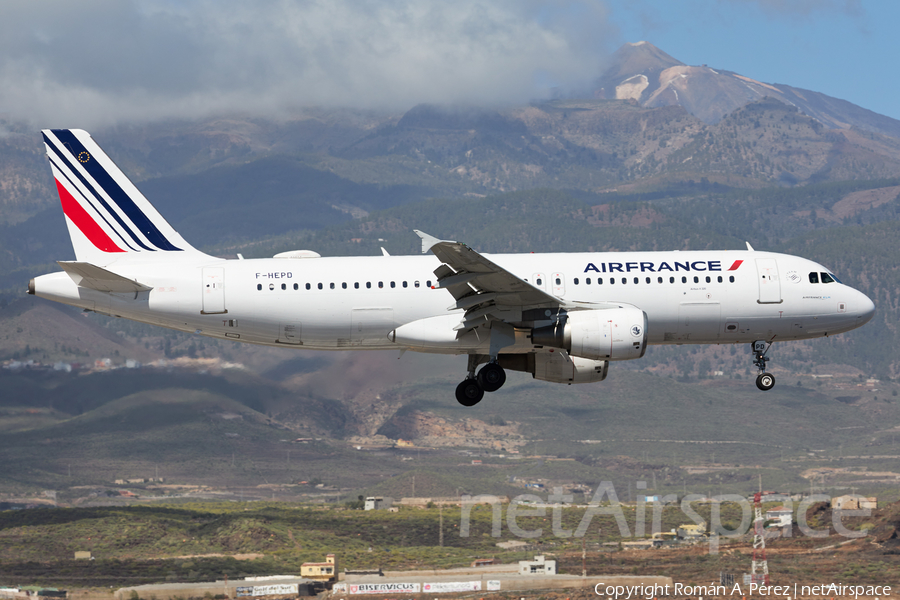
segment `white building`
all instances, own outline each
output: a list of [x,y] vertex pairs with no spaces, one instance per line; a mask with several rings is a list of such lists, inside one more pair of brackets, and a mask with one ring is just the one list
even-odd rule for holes
[[792,525],[792,511],[782,506],[771,509],[766,511],[766,520],[771,522],[769,526],[778,528],[783,527],[788,527]]
[[519,575],[556,575],[556,560],[546,560],[543,555],[538,555],[531,561],[519,561]]
[[389,509],[393,504],[393,498],[375,497],[367,497],[365,501],[364,508],[367,511],[372,510]]

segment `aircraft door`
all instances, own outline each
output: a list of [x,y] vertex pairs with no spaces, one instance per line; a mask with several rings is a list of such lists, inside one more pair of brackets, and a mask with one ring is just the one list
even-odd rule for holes
[[759,286],[759,297],[758,302],[762,304],[782,302],[780,280],[776,260],[773,258],[761,258],[756,260]]
[[534,273],[531,284],[538,288],[546,291],[547,287],[547,279],[545,274],[541,273]]
[[225,307],[224,288],[224,268],[220,267],[208,267],[202,269],[202,278],[203,288],[202,307],[201,314],[219,314],[228,313]]
[[565,286],[565,278],[564,274],[560,273],[553,273],[551,277],[552,293],[559,297],[564,297],[566,289]]

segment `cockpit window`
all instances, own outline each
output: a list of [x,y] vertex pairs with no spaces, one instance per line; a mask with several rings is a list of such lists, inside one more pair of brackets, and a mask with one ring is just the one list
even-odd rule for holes
[[821,280],[823,284],[825,284],[835,282],[835,280],[830,274],[823,272],[821,274]]
[[819,277],[817,272],[813,272],[809,273],[809,279],[810,283],[816,284],[819,283]]

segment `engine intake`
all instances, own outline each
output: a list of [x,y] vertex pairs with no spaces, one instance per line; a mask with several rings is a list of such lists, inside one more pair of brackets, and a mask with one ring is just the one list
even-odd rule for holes
[[537,346],[546,346],[564,349],[572,356],[595,360],[630,360],[643,357],[646,351],[648,335],[648,319],[645,312],[634,306],[624,305],[617,308],[580,311],[570,312],[553,325],[532,329],[532,343]]

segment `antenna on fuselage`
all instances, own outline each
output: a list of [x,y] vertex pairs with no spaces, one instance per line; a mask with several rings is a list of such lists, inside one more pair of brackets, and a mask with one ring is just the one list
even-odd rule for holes
[[746,246],[748,251],[755,251],[753,247],[749,244],[751,243],[745,241]]

